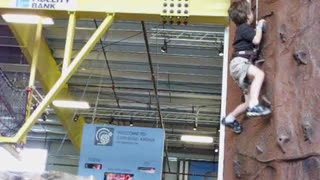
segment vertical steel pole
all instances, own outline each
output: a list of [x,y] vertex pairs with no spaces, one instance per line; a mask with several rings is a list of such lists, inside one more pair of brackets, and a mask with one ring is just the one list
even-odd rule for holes
[[[36,75],[36,71],[39,57],[39,53],[41,44],[42,33],[43,27],[42,20],[42,16],[39,20],[39,21],[36,28],[35,41],[35,45],[33,49],[32,56],[32,60],[30,74],[28,87],[27,92],[28,90],[28,96],[26,110],[26,114],[25,119],[27,120],[29,117],[31,112],[32,104],[32,98],[34,87]],[[26,138],[25,136],[23,141],[24,143],[26,142]]]
[[63,62],[62,73],[63,74],[65,73],[71,61],[72,52],[74,39],[75,35],[76,17],[76,13],[74,12],[69,12],[69,19],[68,28],[67,32],[66,39],[65,49]]

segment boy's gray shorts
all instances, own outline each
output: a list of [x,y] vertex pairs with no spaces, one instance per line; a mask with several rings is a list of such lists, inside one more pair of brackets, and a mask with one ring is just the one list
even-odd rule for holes
[[239,86],[243,91],[247,91],[248,88],[250,84],[246,78],[249,66],[251,65],[250,61],[248,59],[241,57],[236,57],[231,60],[229,68],[230,68],[230,73],[233,78],[237,83]]

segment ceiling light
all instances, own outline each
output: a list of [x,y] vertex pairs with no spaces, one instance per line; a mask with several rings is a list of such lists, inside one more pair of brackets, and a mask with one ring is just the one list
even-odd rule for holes
[[223,53],[224,49],[224,48],[223,44],[220,44],[220,47],[218,49],[218,54],[221,58],[224,54],[224,51]]
[[194,124],[193,130],[196,131],[198,126],[197,125],[196,121]]
[[168,160],[171,161],[176,161],[174,162],[178,161],[178,158],[176,157],[168,157]]
[[[14,14],[3,14],[2,16],[5,21],[11,23],[15,23],[32,24],[38,24],[40,21],[41,17],[37,15],[32,15]],[[51,18],[46,17],[42,17],[42,24],[51,25],[55,24],[54,23],[53,19]]]
[[130,118],[130,125],[132,128],[133,124],[133,120],[134,119]]
[[219,147],[216,143],[214,146],[214,152],[217,153],[219,152]]
[[79,115],[75,115],[73,118],[73,122],[74,120],[75,122],[79,120]]
[[196,136],[186,135],[182,135],[181,137],[181,141],[192,142],[207,143],[213,143],[213,137],[203,136]]
[[164,44],[160,49],[162,53],[167,53],[167,45],[168,41],[167,43],[166,39],[164,39]]
[[57,107],[68,108],[86,109],[89,109],[90,107],[90,106],[88,102],[80,101],[70,101],[58,100],[54,100],[53,103],[53,105]]
[[162,53],[167,53],[167,46],[163,45],[160,49]]

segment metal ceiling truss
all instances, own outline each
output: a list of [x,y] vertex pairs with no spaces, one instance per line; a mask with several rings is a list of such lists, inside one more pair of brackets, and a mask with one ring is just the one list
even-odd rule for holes
[[[43,37],[36,43],[42,45],[39,49],[38,54],[33,52],[35,43],[32,38],[34,31],[34,26],[30,25],[18,25],[8,24],[14,33],[24,54],[29,61],[36,63],[36,59],[42,58],[35,70],[39,73],[39,78],[47,94],[32,113],[26,122],[14,137],[0,137],[0,143],[4,142],[9,143],[20,143],[50,103],[57,97],[63,98],[72,99],[71,93],[69,92],[67,83],[71,77],[77,70],[81,64],[95,46],[97,42],[103,43],[101,38],[109,28],[114,20],[133,20],[154,21],[161,22],[163,18],[162,0],[144,0],[137,2],[130,0],[117,1],[111,0],[78,0],[76,8],[71,12],[67,10],[55,10],[39,9],[35,10],[26,8],[24,9],[12,7],[11,0],[2,0],[0,3],[0,13],[16,13],[39,14],[43,16],[63,18],[69,17],[68,29],[63,62],[62,73],[59,69],[54,60],[46,42]],[[227,24],[227,9],[229,5],[229,0],[196,0],[190,2],[190,6],[186,15],[189,23],[216,23]],[[77,54],[71,62],[71,55],[74,43],[76,20],[83,18],[104,18],[101,24]],[[61,121],[71,140],[79,151],[81,142],[82,128],[84,123],[84,119],[77,123],[69,121],[74,112],[54,108],[60,118],[61,115]],[[192,121],[193,115],[187,113],[174,116],[168,112],[162,113],[160,106],[159,99],[157,99],[157,110],[159,119],[164,129],[164,122],[163,118],[178,120],[185,116],[184,120],[189,121],[186,117],[190,115],[190,121]],[[203,40],[201,41],[212,43],[211,40],[218,42],[218,39],[214,39],[212,34],[202,32],[201,38],[196,33],[191,34],[194,41]],[[152,71],[153,65],[149,60],[152,75],[152,79],[156,98],[158,97],[158,90],[154,72]],[[154,115],[154,112],[139,112],[135,109],[136,116],[149,117]],[[128,115],[132,116],[132,113],[129,114],[125,111],[118,111],[111,116],[119,115],[123,117]],[[199,113],[197,118],[200,122],[213,122],[213,119],[207,120]],[[175,36],[177,40],[181,37],[181,39],[186,38],[189,34],[180,32],[180,35]],[[170,82],[174,82],[174,76],[170,75]],[[134,76],[139,75],[136,73],[130,75]],[[94,114],[100,114],[97,110]],[[110,68],[108,73],[112,74]],[[112,92],[116,93],[114,87]],[[183,75],[176,78],[183,78]],[[113,7],[108,5],[113,3]],[[168,76],[164,77],[167,81]],[[208,82],[212,81],[209,77]],[[195,83],[199,80],[194,79]],[[150,61],[150,52],[148,55]],[[145,34],[145,41],[147,39]],[[148,48],[147,40],[146,44]],[[118,107],[119,103],[117,99]]]
[[[95,115],[97,119],[106,119],[110,120],[112,117],[126,121],[130,121],[132,117],[133,120],[138,122],[143,120],[151,122],[155,122],[158,117],[157,112],[158,111],[152,110],[127,109],[105,108],[100,107],[96,110]],[[201,125],[211,127],[217,126],[219,123],[219,117],[218,113],[216,114],[200,113],[176,112],[164,111],[162,110],[161,112],[163,119],[166,123],[190,123],[190,124],[194,123],[196,118],[198,118],[198,124]],[[78,113],[86,117],[91,117],[94,110],[84,111]]]
[[152,27],[151,32],[152,30],[151,39],[161,40],[165,40],[169,43],[171,41],[174,46],[175,42],[173,41],[182,42],[186,42],[190,45],[193,45],[191,44],[197,42],[200,43],[196,45],[200,46],[202,45],[205,47],[209,47],[220,48],[221,45],[223,45],[224,33],[222,32],[202,31],[185,30],[173,29],[169,29],[153,28]]

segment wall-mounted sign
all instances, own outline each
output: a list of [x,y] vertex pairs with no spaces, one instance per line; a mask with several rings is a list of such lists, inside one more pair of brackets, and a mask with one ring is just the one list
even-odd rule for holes
[[84,176],[94,175],[98,180],[160,180],[162,175],[164,143],[165,134],[163,129],[151,128],[143,128],[123,126],[115,126],[93,125],[84,125],[83,137],[79,165],[79,175]]
[[70,10],[75,9],[76,4],[75,0],[13,0],[13,5],[14,7],[23,8],[43,9],[49,9],[66,10]]

